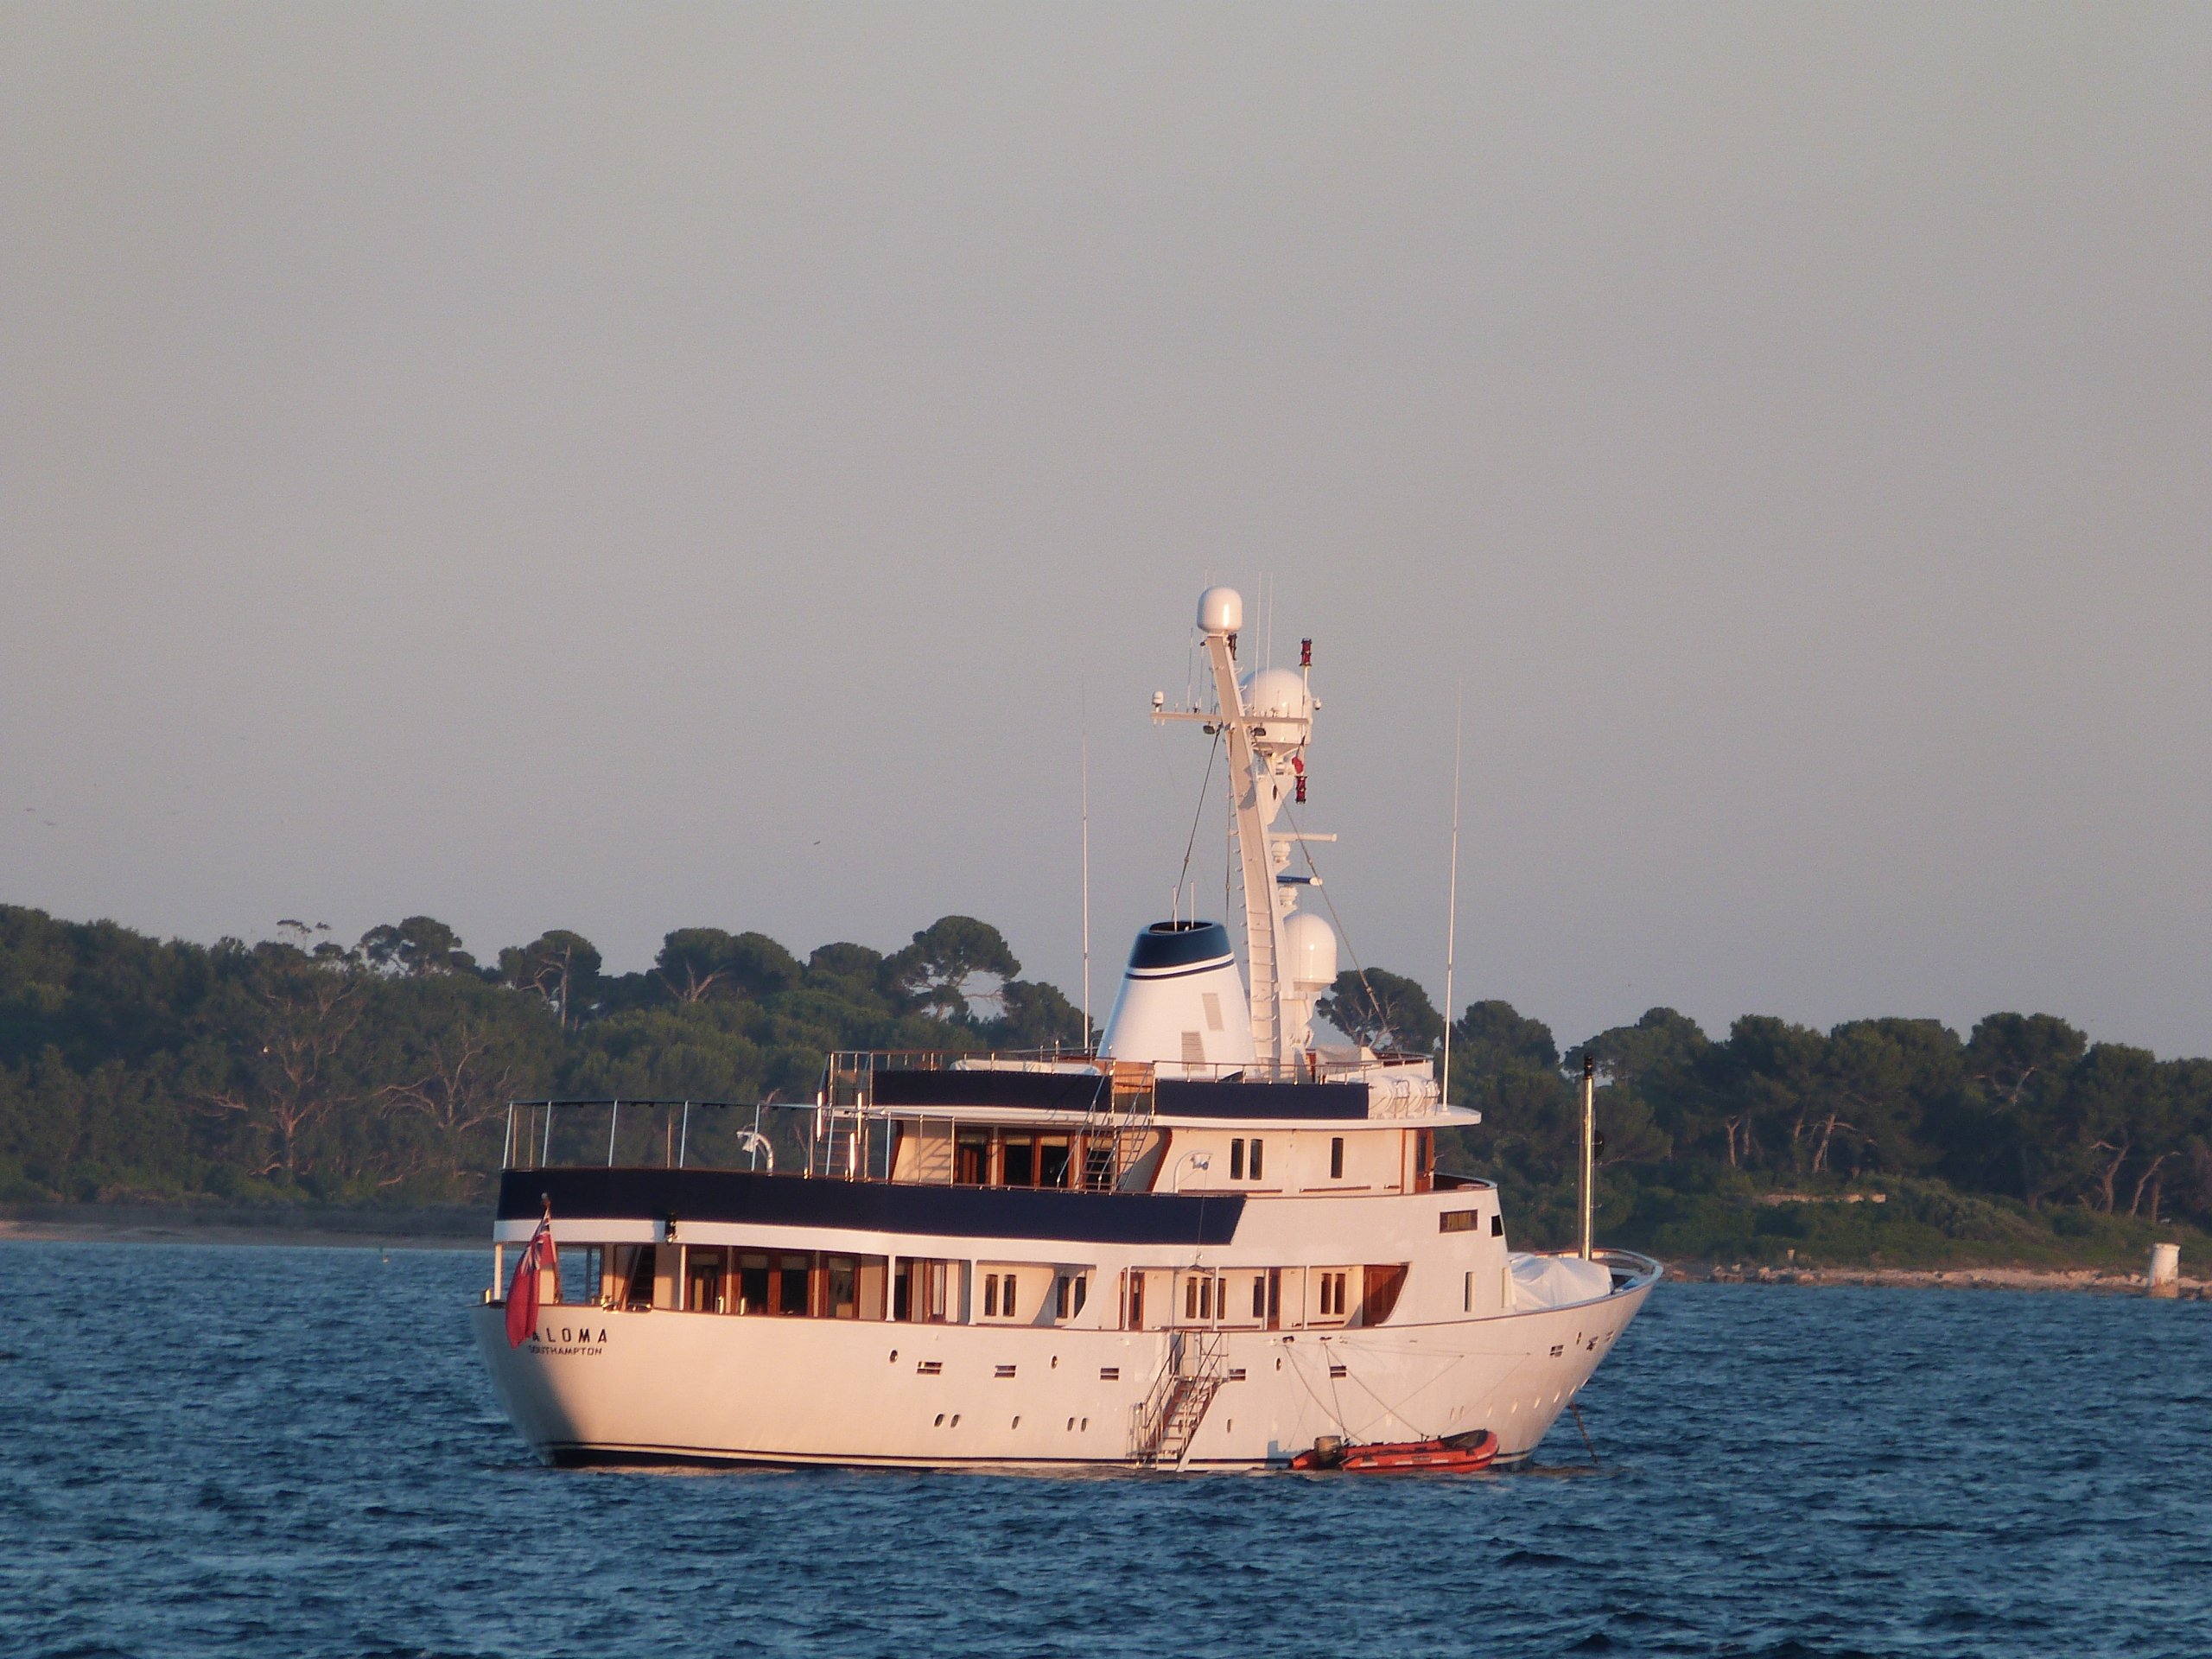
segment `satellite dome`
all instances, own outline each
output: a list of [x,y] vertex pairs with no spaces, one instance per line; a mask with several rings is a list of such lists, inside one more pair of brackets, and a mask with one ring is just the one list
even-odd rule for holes
[[1243,601],[1237,591],[1226,586],[1215,586],[1206,589],[1201,595],[1198,610],[1198,626],[1207,635],[1232,635],[1240,632],[1243,626]]
[[1333,929],[1321,916],[1296,911],[1285,919],[1284,936],[1287,948],[1286,978],[1300,991],[1310,995],[1327,990],[1333,985],[1338,975],[1338,943]]
[[1304,678],[1294,670],[1271,667],[1246,677],[1242,687],[1246,712],[1255,717],[1281,721],[1306,721],[1311,718],[1312,697]]

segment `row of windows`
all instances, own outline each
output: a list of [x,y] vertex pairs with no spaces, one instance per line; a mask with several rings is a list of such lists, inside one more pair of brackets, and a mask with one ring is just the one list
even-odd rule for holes
[[[961,1261],[901,1257],[887,1274],[887,1258],[819,1252],[750,1251],[729,1247],[647,1245],[564,1246],[560,1252],[560,1295],[568,1303],[761,1317],[946,1322],[960,1320]],[[1355,1307],[1349,1269],[1138,1270],[1122,1274],[1122,1327],[1145,1329],[1147,1282],[1181,1278],[1181,1322],[1249,1324],[1274,1329],[1282,1323],[1285,1276],[1307,1282],[1305,1320],[1380,1322],[1389,1315],[1406,1273],[1402,1264],[1363,1268],[1363,1294]],[[1090,1274],[1039,1268],[980,1270],[971,1282],[974,1316],[994,1321],[1034,1321],[1048,1306],[1054,1322],[1077,1319],[1088,1306]]]
[[[1111,1184],[1113,1150],[1110,1144],[1061,1135],[963,1128],[957,1135],[953,1152],[952,1179],[957,1185],[1064,1188],[1077,1184],[1096,1191]],[[1263,1180],[1267,1160],[1263,1137],[1232,1137],[1229,1149],[1229,1178],[1233,1180]],[[1433,1165],[1433,1135],[1424,1130],[1416,1136],[1415,1174],[1426,1177]],[[1345,1137],[1330,1138],[1329,1179],[1342,1180],[1345,1171]]]

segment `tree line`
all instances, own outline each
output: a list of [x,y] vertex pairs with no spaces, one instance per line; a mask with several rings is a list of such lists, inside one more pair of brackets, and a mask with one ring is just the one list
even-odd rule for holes
[[477,1198],[499,1165],[507,1102],[518,1098],[811,1099],[826,1051],[839,1048],[1037,1048],[1083,1044],[1082,1017],[1052,986],[1027,979],[997,929],[969,917],[944,917],[891,953],[848,941],[821,945],[803,960],[766,934],[690,927],[668,933],[650,969],[612,975],[588,938],[557,929],[480,963],[450,925],[421,915],[374,928],[349,945],[322,926],[286,920],[269,941],[163,942],[109,922],[67,923],[33,909],[0,906],[0,1199],[443,1202]]
[[[810,1099],[827,1051],[842,1048],[1081,1048],[1083,1017],[1053,986],[1026,978],[1001,932],[972,917],[943,917],[893,952],[840,941],[798,956],[766,934],[689,927],[668,933],[650,969],[611,975],[588,938],[557,929],[480,962],[449,925],[421,915],[374,928],[348,944],[321,926],[285,921],[271,940],[196,944],[0,906],[0,1198],[467,1202],[480,1197],[499,1161],[506,1102],[514,1098]],[[1560,1232],[1580,1133],[1579,1077],[1586,1054],[1596,1067],[1607,1203],[1637,1206],[1653,1228],[1685,1194],[1929,1183],[2025,1211],[2212,1224],[2212,1063],[2098,1042],[2051,1014],[1992,1014],[1962,1036],[1933,1020],[1875,1018],[1818,1030],[1767,1015],[1743,1016],[1720,1038],[1663,1007],[1563,1051],[1544,1023],[1491,999],[1471,1003],[1452,1024],[1452,1098],[1484,1116],[1446,1148],[1447,1161],[1501,1179],[1538,1235]],[[1416,981],[1373,968],[1343,975],[1319,1011],[1345,1034],[1379,1049],[1440,1054],[1445,1022]]]
[[[2139,1046],[2089,1041],[2082,1031],[2050,1014],[1994,1013],[1961,1035],[1934,1019],[1880,1018],[1847,1021],[1824,1031],[1767,1015],[1741,1016],[1718,1039],[1673,1008],[1661,1007],[1561,1052],[1548,1027],[1498,1000],[1473,1001],[1452,1025],[1452,1099],[1484,1113],[1484,1128],[1464,1133],[1462,1154],[1525,1188],[1556,1193],[1580,1147],[1580,1079],[1586,1055],[1594,1065],[1604,1168],[1617,1192],[1662,1187],[1831,1189],[1929,1180],[2039,1212],[2069,1209],[2099,1216],[2212,1224],[2212,1060],[2158,1058]],[[1445,1023],[1418,982],[1383,970],[1342,974],[1320,1011],[1341,1029],[1376,1047],[1442,1054]]]

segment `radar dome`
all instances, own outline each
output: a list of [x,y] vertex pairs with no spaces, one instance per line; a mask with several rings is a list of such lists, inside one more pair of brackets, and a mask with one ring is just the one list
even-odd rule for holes
[[1312,995],[1332,987],[1338,974],[1338,940],[1329,923],[1320,916],[1297,911],[1286,918],[1284,928],[1287,971],[1287,977],[1300,991]]
[[1198,602],[1198,626],[1207,635],[1229,635],[1239,632],[1243,626],[1243,601],[1237,591],[1226,586],[1214,586],[1204,591]]
[[1312,700],[1306,683],[1300,673],[1289,669],[1270,668],[1247,677],[1242,689],[1247,714],[1259,718],[1304,721],[1311,719]]

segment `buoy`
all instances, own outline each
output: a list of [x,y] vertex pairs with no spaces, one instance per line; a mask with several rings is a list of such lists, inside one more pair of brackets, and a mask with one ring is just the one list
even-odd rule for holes
[[2158,1243],[2151,1246],[2146,1279],[2149,1294],[2158,1297],[2176,1297],[2178,1290],[2179,1245],[2174,1243]]

